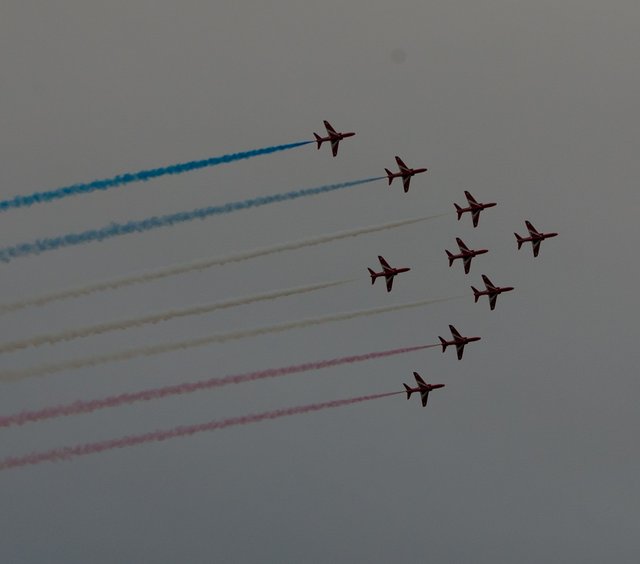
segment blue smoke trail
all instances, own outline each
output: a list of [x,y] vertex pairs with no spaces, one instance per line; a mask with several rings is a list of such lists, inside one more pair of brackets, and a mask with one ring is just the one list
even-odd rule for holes
[[24,196],[18,196],[5,200],[0,200],[0,212],[22,207],[28,207],[35,204],[46,203],[71,196],[88,193],[98,190],[105,190],[134,182],[147,181],[151,179],[167,175],[173,175],[235,161],[286,150],[312,143],[311,140],[274,146],[253,150],[224,155],[212,158],[176,164],[164,167],[123,174],[110,178],[98,180],[87,183],[76,184],[44,192],[38,192]]
[[89,230],[78,233],[72,233],[56,237],[39,239],[30,243],[24,243],[0,249],[0,261],[9,262],[13,259],[95,241],[102,241],[114,237],[134,233],[139,233],[197,219],[204,219],[211,216],[226,214],[242,210],[329,192],[372,182],[387,177],[374,177],[363,179],[327,185],[319,187],[304,189],[228,203],[223,205],[200,208],[190,211],[151,217],[143,220],[132,221],[125,223],[112,223],[99,229]]

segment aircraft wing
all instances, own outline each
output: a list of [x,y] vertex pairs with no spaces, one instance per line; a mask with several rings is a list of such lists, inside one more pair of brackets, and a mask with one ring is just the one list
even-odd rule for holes
[[469,250],[465,243],[463,242],[461,238],[457,237],[459,238],[456,238],[456,241],[460,250],[463,251],[467,251]]
[[459,361],[460,360],[461,360],[463,356],[464,346],[466,345],[462,344],[456,344],[457,357]]
[[409,176],[404,176],[403,179],[403,183],[404,191],[406,194],[409,190],[411,177]]
[[456,338],[462,338],[461,334],[459,333],[453,325],[449,325],[450,331],[453,337]]
[[324,120],[324,125],[326,129],[328,134],[334,134],[338,133],[336,131],[331,125],[328,121]]
[[465,195],[469,204],[476,204],[478,203],[472,195],[468,191],[464,191]]
[[426,386],[426,383],[422,378],[417,372],[413,372],[414,377],[416,381],[419,385],[421,384]]
[[379,261],[383,269],[391,269],[391,268],[387,261],[382,256],[378,256]]
[[388,275],[385,277],[386,281],[387,292],[391,292],[393,284],[394,276],[395,275]]
[[332,152],[333,156],[336,157],[338,152],[339,142],[339,140],[331,140],[331,144]]
[[487,289],[496,288],[487,276],[483,274],[482,277],[484,283]]
[[533,242],[532,240],[533,256],[536,257],[537,257],[539,253],[541,241],[539,240],[534,240]]
[[395,160],[401,171],[408,171],[409,169],[407,166],[399,156],[395,156]]
[[496,309],[495,308],[496,303],[497,299],[497,294],[492,294],[489,296],[490,308],[492,310]]
[[529,220],[525,221],[526,226],[531,236],[540,234],[539,233],[536,229],[531,223]]
[[473,226],[476,227],[478,226],[480,211],[481,210],[476,210],[478,211],[472,211]]
[[472,257],[463,257],[464,269],[465,274],[468,274],[470,270],[471,261]]
[[429,392],[427,391],[421,391],[421,395],[422,405],[424,407],[426,407],[428,400]]

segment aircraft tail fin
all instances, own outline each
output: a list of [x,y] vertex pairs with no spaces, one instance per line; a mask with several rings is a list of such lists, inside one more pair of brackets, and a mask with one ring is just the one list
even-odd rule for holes
[[439,339],[441,343],[442,347],[442,352],[445,352],[448,344],[445,339],[439,336]]
[[460,220],[462,216],[463,212],[462,208],[457,204],[455,202],[454,205],[456,209],[457,215],[457,219]]
[[314,131],[314,135],[317,143],[317,149],[320,149],[322,144],[324,140],[316,133]]
[[517,240],[517,246],[518,250],[521,249],[522,244],[524,243],[524,239],[516,233],[514,233],[515,236]]
[[387,173],[388,179],[388,183],[390,186],[393,180],[393,174],[389,169],[385,168],[385,172]]
[[472,286],[471,287],[474,293],[474,301],[476,304],[480,296],[481,295],[479,290],[476,288]]
[[370,268],[368,268],[368,271],[370,275],[372,285],[374,284],[376,279],[378,275]]
[[403,385],[406,391],[407,397],[409,400],[413,391],[406,383],[403,383]]
[[447,254],[449,262],[449,267],[451,267],[452,266],[455,259],[455,258],[452,253],[447,250],[445,250]]

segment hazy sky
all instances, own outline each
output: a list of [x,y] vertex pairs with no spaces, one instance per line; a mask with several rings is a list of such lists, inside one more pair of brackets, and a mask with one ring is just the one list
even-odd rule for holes
[[[138,272],[415,216],[451,212],[466,190],[499,206],[483,213],[478,230],[450,215],[421,224],[0,316],[1,342],[98,323],[301,285],[357,277],[353,284],[125,332],[0,355],[0,371],[393,303],[463,295],[463,299],[392,313],[1,385],[0,414],[226,374],[437,341],[450,323],[483,341],[468,346],[463,361],[434,350],[1,430],[0,457],[318,401],[400,389],[415,370],[446,388],[433,393],[427,410],[399,396],[349,407],[0,473],[1,562],[478,562],[638,563],[640,523],[638,372],[638,176],[640,68],[639,3],[629,0],[492,1],[212,2],[199,1],[7,2],[0,8],[0,155],[0,194],[3,198],[167,164],[311,138],[325,119],[358,135],[344,142],[336,159],[314,146],[1,214],[1,246],[148,216],[380,174],[400,154],[410,166],[428,166],[406,194],[384,182],[0,264],[1,303]],[[398,278],[390,295],[365,274],[378,255],[413,270]],[[448,269],[444,248],[455,249],[455,236],[491,252],[475,260],[467,277],[459,263]],[[561,236],[544,243],[535,261],[529,245],[518,253],[513,232],[524,232],[524,219]],[[517,290],[499,297],[496,310],[474,301],[469,285],[479,285],[481,273]]]

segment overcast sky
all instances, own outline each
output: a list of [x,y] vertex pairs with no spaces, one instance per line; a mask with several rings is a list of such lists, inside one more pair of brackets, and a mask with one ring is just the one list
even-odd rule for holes
[[[483,212],[478,229],[450,215],[415,225],[0,316],[1,341],[309,284],[355,277],[357,282],[309,294],[1,356],[0,371],[324,315],[430,298],[465,297],[411,310],[205,347],[2,385],[0,414],[191,380],[436,341],[450,323],[483,340],[468,347],[462,362],[439,349],[1,430],[0,457],[301,404],[400,389],[414,370],[445,388],[432,393],[427,410],[399,396],[353,406],[0,473],[2,562],[95,563],[128,562],[517,562],[634,563],[640,560],[640,474],[638,384],[639,191],[640,5],[634,1],[563,0],[530,2],[503,0],[264,2],[134,0],[33,2],[6,0],[0,10],[0,197],[5,198],[147,168],[311,138],[325,119],[357,136],[342,143],[338,159],[314,146],[4,213],[0,219],[1,247],[147,216],[382,174],[397,155],[430,171],[415,178],[408,194],[383,182],[104,242],[70,248],[0,265],[1,303],[139,272],[401,219],[452,211],[466,190],[499,206]],[[392,294],[370,284],[366,271],[379,254],[412,271],[397,278]],[[530,245],[517,252],[513,231],[523,233],[525,218],[542,230],[559,232],[533,260]],[[455,236],[491,252],[475,259],[467,277],[459,263],[448,269],[444,248],[455,249]],[[481,273],[517,290],[499,297],[496,310],[474,301],[469,285],[480,285]]]

